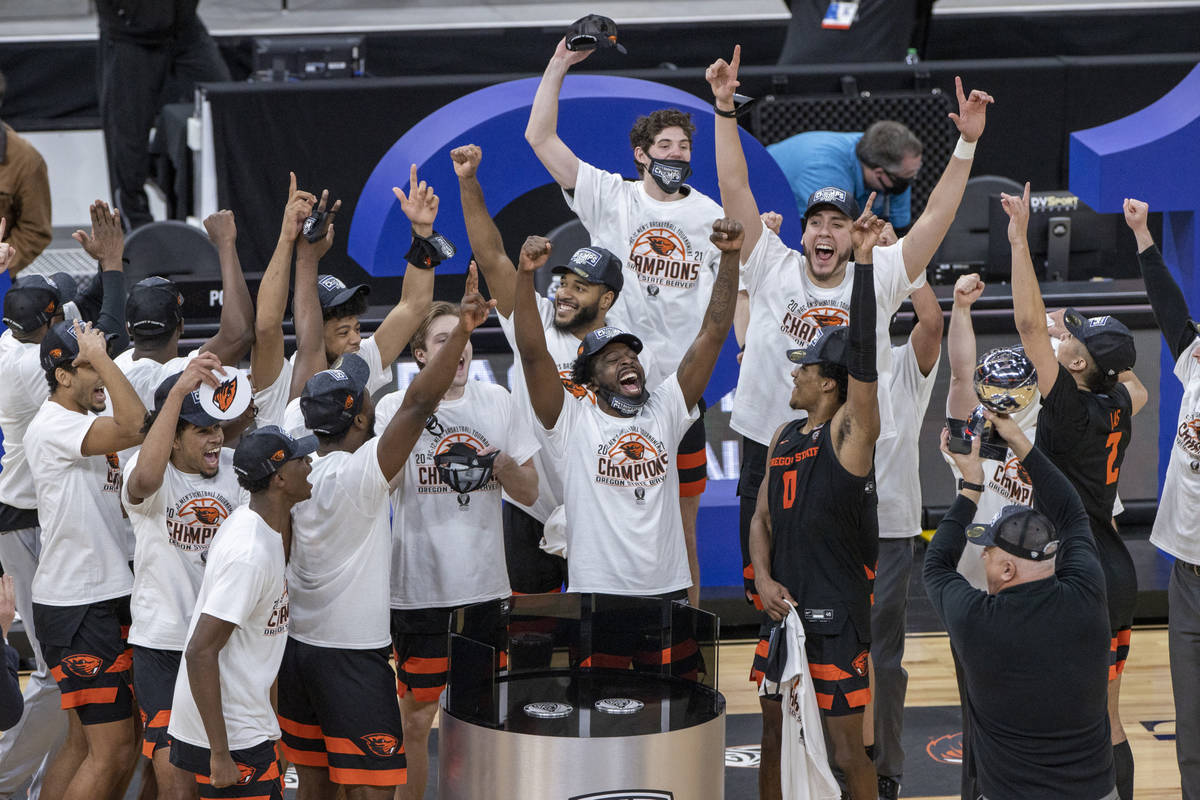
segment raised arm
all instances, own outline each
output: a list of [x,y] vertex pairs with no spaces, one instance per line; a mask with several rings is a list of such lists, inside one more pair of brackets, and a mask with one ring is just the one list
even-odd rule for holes
[[[769,485],[770,471],[769,466],[764,475],[757,497],[756,506],[750,523],[748,543],[756,590],[765,610],[772,619],[778,621],[786,617],[795,602],[786,587],[773,579],[771,571],[771,552],[772,530],[769,506]],[[785,424],[779,426],[773,435],[767,452],[769,461]]]
[[100,416],[93,422],[82,443],[81,454],[85,456],[102,455],[126,449],[142,443],[143,437],[141,431],[145,414],[145,409],[137,393],[121,371],[108,355],[104,334],[99,329],[81,326],[77,320],[74,324],[79,350],[79,354],[73,363],[77,366],[82,363],[88,362],[102,379],[112,405],[112,416]]
[[[972,523],[977,512],[981,493],[964,487],[962,487],[939,524],[927,551],[923,567],[923,579],[928,597],[942,621],[953,631],[968,617],[968,604],[979,601],[984,594],[973,588],[956,569],[966,543],[965,528]],[[941,437],[941,451],[952,460],[965,482],[980,485],[985,478],[979,454],[981,437],[974,437],[970,454],[959,454],[948,450],[949,430],[943,429]]]
[[400,407],[382,434],[377,450],[380,467],[389,483],[401,469],[425,426],[427,419],[434,411],[453,380],[458,364],[472,331],[485,321],[494,303],[485,301],[478,291],[478,275],[475,267],[470,267],[460,308],[459,321],[443,345],[425,367],[419,371],[407,390]]
[[1015,324],[1027,357],[1031,360],[1037,372],[1039,390],[1043,397],[1049,394],[1059,374],[1057,358],[1052,347],[1046,321],[1045,307],[1031,257],[1027,236],[1030,188],[1027,181],[1022,198],[1001,193],[1002,206],[1010,219],[1007,231],[1012,254],[1011,283],[1013,298]]
[[172,388],[142,444],[135,466],[128,476],[125,488],[130,502],[136,506],[161,487],[165,471],[172,452],[179,416],[184,398],[203,383],[215,388],[221,383],[213,371],[221,369],[222,361],[213,352],[203,352],[188,363],[179,379]]
[[318,265],[320,260],[332,245],[335,233],[334,221],[340,206],[340,199],[328,208],[329,190],[323,190],[315,212],[320,215],[329,208],[324,235],[314,243],[303,236],[296,238],[295,288],[293,298],[293,318],[296,340],[296,356],[289,389],[289,401],[300,396],[309,378],[329,366],[324,343],[324,319],[317,286]]
[[910,297],[917,321],[910,335],[910,341],[917,360],[918,367],[924,376],[928,376],[935,366],[940,356],[942,335],[944,327],[944,318],[936,296],[931,287],[927,283],[914,291]]
[[212,786],[218,788],[235,784],[242,778],[230,754],[226,725],[222,709],[222,695],[220,681],[219,654],[236,627],[233,623],[202,612],[188,642],[185,654],[190,689],[208,739],[210,754],[210,778]]
[[721,252],[718,272],[701,326],[696,338],[682,358],[676,374],[687,408],[692,408],[701,398],[713,371],[722,346],[728,335],[734,316],[737,294],[739,256],[743,245],[743,227],[737,220],[725,218],[714,221],[710,240]]
[[201,346],[199,350],[215,353],[223,364],[238,364],[244,357],[254,341],[254,307],[236,249],[236,226],[233,211],[221,210],[204,219],[204,226],[218,251],[222,281],[222,303],[219,326],[216,334]]
[[1192,344],[1197,334],[1184,294],[1166,266],[1159,248],[1155,244],[1148,228],[1148,204],[1128,197],[1124,202],[1125,220],[1135,236],[1138,252],[1139,268],[1144,279],[1148,296],[1158,325],[1174,358],[1178,358]]
[[[750,255],[762,234],[764,224],[749,184],[748,170],[740,139],[736,118],[726,117],[718,113],[715,117],[714,139],[717,166],[722,205],[726,215],[740,223],[745,233],[741,251],[743,263]],[[733,96],[735,89],[740,85],[737,77],[740,64],[740,45],[736,45],[730,63],[720,58],[706,69],[706,76],[714,96],[714,108],[720,111],[732,112],[735,106]]]
[[487,209],[483,191],[476,177],[482,156],[481,149],[475,145],[466,145],[450,151],[455,172],[459,179],[460,195],[465,224],[473,256],[482,272],[490,294],[496,302],[497,312],[505,318],[513,314],[513,296],[516,279],[515,266],[505,252],[502,237]]
[[854,246],[854,273],[851,293],[847,367],[848,376],[846,401],[835,413],[831,423],[835,453],[841,465],[854,476],[869,475],[874,463],[874,450],[880,429],[876,343],[876,309],[872,252],[886,224],[871,212],[869,203],[867,208],[853,224],[852,239]]
[[970,174],[976,142],[984,130],[987,106],[995,101],[990,95],[980,90],[972,90],[969,96],[964,95],[961,78],[956,76],[955,81],[959,112],[948,114],[960,132],[960,140],[941,177],[929,197],[924,210],[903,239],[902,250],[906,270],[910,281],[915,280],[923,273],[946,234],[955,216]]
[[971,308],[986,287],[978,274],[972,273],[958,278],[955,285],[947,339],[947,347],[950,366],[950,383],[947,399],[947,416],[965,421],[978,403],[973,384],[974,371],[977,363],[976,339],[971,318]]
[[555,427],[562,409],[564,388],[555,363],[546,346],[545,333],[537,306],[533,275],[547,260],[552,249],[548,239],[538,236],[529,236],[522,247],[515,288],[513,319],[517,349],[533,409],[544,429],[549,430]]
[[107,335],[116,336],[109,344],[109,353],[119,353],[127,348],[130,340],[125,318],[126,290],[123,268],[124,248],[124,232],[119,210],[115,209],[110,210],[106,202],[97,199],[89,208],[92,224],[91,234],[81,230],[74,231],[73,237],[92,258],[96,259],[100,267],[101,304],[95,325]]
[[[409,341],[427,312],[432,300],[434,284],[434,269],[410,264],[406,267],[400,301],[391,309],[373,335],[385,367],[395,361]],[[409,195],[405,194],[399,187],[393,187],[393,192],[411,226],[413,233],[422,237],[432,236],[440,202],[432,187],[417,179],[417,169],[414,163],[410,168]]]
[[1131,413],[1135,415],[1145,406],[1149,398],[1148,390],[1132,370],[1126,370],[1117,376],[1118,382],[1126,388],[1130,395],[1131,401]]
[[257,296],[255,327],[255,341],[251,351],[251,375],[255,391],[260,391],[272,385],[280,373],[284,360],[284,345],[283,324],[290,281],[291,263],[296,239],[317,198],[310,193],[298,189],[295,173],[289,173],[290,180],[288,198],[276,247],[262,278]]
[[535,95],[525,133],[525,137],[539,159],[557,183],[565,189],[574,189],[579,166],[579,159],[557,134],[557,124],[559,97],[566,74],[571,66],[585,60],[592,51],[569,51],[563,38],[559,43],[545,70]]

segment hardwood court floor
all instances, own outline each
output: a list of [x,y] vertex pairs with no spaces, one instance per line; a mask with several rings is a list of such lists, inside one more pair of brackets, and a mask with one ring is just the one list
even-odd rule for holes
[[[1165,626],[1137,627],[1133,634],[1130,658],[1123,676],[1121,714],[1135,760],[1135,789],[1137,800],[1179,800],[1180,782],[1173,738],[1175,717],[1168,658],[1167,632]],[[909,674],[906,707],[958,705],[959,701],[948,637],[945,633],[908,634],[904,664]],[[758,714],[759,706],[754,685],[747,680],[756,642],[731,641],[722,643],[720,650],[719,687],[726,698],[728,714]],[[924,798],[924,800],[958,800],[956,796]],[[1171,739],[1155,739],[1159,736],[1170,735]]]

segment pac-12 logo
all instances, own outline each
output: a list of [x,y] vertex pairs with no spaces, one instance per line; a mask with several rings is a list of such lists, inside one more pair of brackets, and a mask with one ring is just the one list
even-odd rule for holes
[[692,253],[685,235],[669,223],[656,223],[644,227],[636,233],[632,242],[629,259],[631,264],[637,272],[641,283],[649,286],[689,288],[695,285],[701,267],[700,254]]

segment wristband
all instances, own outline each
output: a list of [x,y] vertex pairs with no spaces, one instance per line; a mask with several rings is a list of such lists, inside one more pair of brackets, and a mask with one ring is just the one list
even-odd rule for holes
[[452,243],[442,235],[435,231],[428,237],[422,237],[413,232],[412,237],[412,244],[405,257],[406,261],[416,267],[426,269],[434,268],[444,260],[453,257],[457,251]]
[[958,478],[957,485],[958,491],[969,490],[982,493],[986,488],[981,484],[968,482],[961,478]]
[[954,157],[966,160],[971,160],[974,156],[977,142],[967,142],[960,136],[953,152]]
[[726,118],[735,118],[738,116],[738,112],[736,108],[732,110],[725,110],[718,108],[714,102],[713,106],[713,110],[716,115]]

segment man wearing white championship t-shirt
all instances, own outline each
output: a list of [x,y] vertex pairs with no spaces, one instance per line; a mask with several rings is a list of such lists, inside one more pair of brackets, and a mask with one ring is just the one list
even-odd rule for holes
[[287,578],[292,602],[292,624],[279,677],[279,714],[283,735],[283,752],[298,768],[302,797],[332,797],[341,784],[350,798],[391,798],[394,787],[406,782],[406,766],[402,726],[388,661],[391,638],[388,612],[392,539],[388,503],[390,482],[402,468],[435,407],[450,385],[471,332],[486,319],[491,306],[479,295],[476,270],[470,268],[458,320],[441,349],[411,382],[401,406],[379,437],[374,436],[375,407],[367,389],[370,369],[357,354],[345,354],[337,368],[317,373],[307,382],[300,400],[305,421],[321,442],[312,473],[313,498],[295,508],[294,540]]
[[891,404],[897,435],[878,443],[875,456],[876,463],[903,466],[882,471],[877,479],[879,539],[878,563],[873,586],[870,653],[873,692],[865,737],[873,743],[873,753],[880,789],[880,797],[890,800],[898,796],[904,766],[904,751],[902,746],[903,716],[908,674],[902,666],[909,582],[915,551],[915,541],[921,532],[922,499],[920,482],[918,441],[940,360],[943,315],[933,290],[927,284],[915,290],[911,296],[916,322],[905,344],[892,347]]
[[[308,378],[317,371],[327,368],[346,352],[356,352],[371,366],[370,392],[374,393],[392,381],[391,366],[404,347],[432,298],[435,262],[409,265],[404,277],[401,297],[369,339],[361,338],[359,318],[367,309],[365,284],[349,287],[334,275],[316,275],[318,261],[331,247],[334,234],[333,219],[340,204],[340,200],[327,211],[328,194],[323,192],[320,204],[312,194],[297,189],[293,172],[279,239],[258,291],[255,327],[256,336],[251,355],[251,378],[259,423],[277,424],[294,433],[304,425],[297,400]],[[396,186],[392,189],[414,230],[414,239],[431,236],[439,202],[431,187],[419,181],[413,164],[408,195]],[[297,347],[304,346],[309,357],[297,368],[299,349],[291,360],[285,359],[283,325],[293,251],[296,255],[297,284],[293,315],[297,326]],[[310,242],[302,232],[310,214],[325,228],[325,236]]]
[[142,754],[152,760],[159,797],[165,800],[188,800],[197,796],[195,777],[170,763],[170,744],[167,733],[174,690],[189,625],[202,582],[209,547],[225,519],[249,498],[239,486],[232,467],[233,449],[222,447],[225,436],[220,422],[202,409],[196,390],[202,385],[219,387],[221,363],[215,354],[205,351],[189,362],[183,371],[165,378],[156,390],[153,409],[147,416],[145,442],[125,467],[122,499],[133,526],[136,541],[129,641],[133,647],[134,691],[144,724]]
[[1146,203],[1133,199],[1124,200],[1125,219],[1136,237],[1139,264],[1155,316],[1175,362],[1174,375],[1184,384],[1177,427],[1150,541],[1175,559],[1169,582],[1168,642],[1176,715],[1176,744],[1183,800],[1200,800],[1200,690],[1196,679],[1200,671],[1200,525],[1196,513],[1200,506],[1200,339],[1195,319],[1177,282],[1172,276],[1149,231],[1147,221],[1149,209]]
[[[631,181],[581,161],[557,133],[558,99],[568,69],[589,57],[590,51],[570,51],[561,39],[546,68],[533,101],[525,135],[534,152],[563,191],[565,200],[587,230],[593,244],[610,250],[624,261],[629,287],[615,300],[608,323],[641,337],[660,362],[664,376],[676,371],[687,349],[697,335],[716,276],[720,252],[709,240],[713,220],[725,216],[715,201],[684,183],[691,173],[692,140],[695,130],[690,114],[674,108],[658,109],[634,121],[629,136],[638,179]],[[680,443],[677,454],[680,488],[679,505],[687,540],[693,543],[700,496],[707,486],[707,447],[701,402],[699,416]],[[694,587],[688,595],[693,603],[699,602],[698,560],[690,560]]]
[[[425,794],[428,765],[428,737],[446,681],[449,621],[454,610],[465,605],[511,596],[502,527],[501,490],[520,502],[531,503],[537,498],[539,477],[531,457],[540,449],[524,410],[503,386],[468,379],[473,349],[468,341],[459,359],[452,383],[427,421],[401,472],[394,481],[392,531],[391,624],[409,779],[399,793],[401,800],[421,800]],[[459,320],[459,309],[451,303],[435,302],[411,341],[414,360],[423,371],[444,348]],[[377,410],[379,424],[388,424],[404,400],[403,392],[385,396]]]
[[250,494],[249,502],[231,512],[210,546],[202,583],[187,633],[187,643],[174,690],[169,728],[171,764],[195,774],[200,798],[247,797],[282,800],[283,790],[276,753],[276,741],[281,735],[271,692],[283,654],[289,622],[289,597],[285,571],[293,534],[292,511],[295,505],[311,496],[310,455],[318,446],[315,437],[295,440],[276,426],[265,426],[243,437],[234,452],[233,465],[240,486]]
[[[70,710],[69,737],[47,769],[43,784],[43,796],[76,800],[107,796],[118,789],[136,758],[129,656],[126,643],[132,575],[128,562],[125,522],[120,501],[121,475],[111,454],[140,443],[144,408],[135,391],[107,354],[105,337],[100,331],[74,323],[54,325],[39,344],[41,363],[51,392],[25,431],[24,446],[36,489],[42,551],[32,587],[33,615],[43,654],[60,687],[63,707]],[[113,417],[98,416],[112,396]]]
[[[791,364],[778,353],[810,343],[820,327],[848,323],[852,279],[850,229],[853,220],[845,210],[857,208],[847,187],[828,187],[813,194],[804,218],[803,253],[790,249],[763,224],[750,184],[733,109],[741,46],[737,46],[730,64],[719,58],[705,73],[714,94],[716,155],[723,207],[729,216],[740,221],[746,230],[741,281],[750,296],[750,316],[730,427],[744,436],[740,480],[742,557],[747,600],[753,600],[753,570],[749,559],[748,530],[765,467],[766,448],[775,429],[796,415],[788,406]],[[966,97],[956,77],[959,112],[950,116],[960,133],[959,142],[921,216],[899,243],[874,249],[878,331],[877,352],[880,388],[889,386],[891,369],[888,324],[904,298],[925,282],[925,269],[951,225],[969,176],[976,143],[983,130],[990,95],[975,89]],[[880,402],[881,442],[895,434],[890,405],[884,397]],[[880,463],[879,473],[890,467]]]
[[547,349],[535,297],[532,274],[550,255],[549,242],[537,259],[523,260],[517,282],[514,313],[519,351],[534,411],[563,468],[570,578],[572,591],[682,598],[691,584],[682,523],[676,509],[678,470],[674,457],[683,434],[698,415],[696,408],[732,322],[736,291],[736,270],[743,229],[737,221],[722,219],[714,222],[711,240],[722,252],[718,275],[699,333],[675,372],[650,393],[638,357],[643,345],[637,337],[609,326],[586,336],[574,369],[574,381],[595,391],[597,404],[573,402]]

